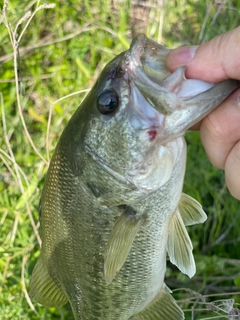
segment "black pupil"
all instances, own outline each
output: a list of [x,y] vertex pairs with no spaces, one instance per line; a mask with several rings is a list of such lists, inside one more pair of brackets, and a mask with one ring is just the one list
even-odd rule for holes
[[116,110],[116,109],[118,106],[118,100],[116,95],[113,91],[109,90],[108,90],[104,92],[98,97],[98,108],[101,114],[106,115],[111,113]]

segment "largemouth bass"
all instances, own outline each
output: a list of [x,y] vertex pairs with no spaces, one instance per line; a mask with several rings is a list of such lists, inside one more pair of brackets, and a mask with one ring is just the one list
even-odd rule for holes
[[34,269],[30,285],[30,296],[41,304],[51,307],[59,307],[70,301],[75,320],[126,320],[131,318],[138,319],[173,320],[184,319],[184,314],[175,301],[164,281],[167,254],[174,265],[191,278],[195,272],[195,264],[192,252],[192,245],[185,226],[205,222],[206,216],[200,204],[192,198],[182,193],[186,156],[186,148],[183,136],[186,130],[209,113],[237,87],[236,81],[230,80],[215,85],[196,80],[186,80],[183,67],[172,74],[166,69],[165,60],[169,50],[140,34],[132,42],[130,49],[120,54],[105,67],[96,83],[84,101],[72,117],[61,136],[50,165],[40,201],[40,217],[42,244],[41,254]]

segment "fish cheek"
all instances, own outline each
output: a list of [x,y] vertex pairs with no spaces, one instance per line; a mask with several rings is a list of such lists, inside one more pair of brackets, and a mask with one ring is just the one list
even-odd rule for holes
[[105,165],[110,167],[114,170],[116,169],[119,173],[122,171],[121,169],[126,167],[131,158],[130,154],[131,146],[133,147],[133,141],[134,137],[132,133],[130,132],[123,114],[115,115],[112,119],[108,119],[100,118],[95,125],[91,127],[87,136],[86,135],[85,143],[90,150],[89,153],[94,154],[96,159],[106,164]]

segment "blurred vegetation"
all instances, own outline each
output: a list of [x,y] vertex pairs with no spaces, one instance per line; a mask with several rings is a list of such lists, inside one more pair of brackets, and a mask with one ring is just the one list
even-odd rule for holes
[[[186,0],[163,1],[157,0],[143,1],[139,13],[134,1],[120,0],[82,0],[56,1],[54,8],[49,1],[6,0],[1,8],[0,25],[0,117],[0,265],[0,319],[29,319],[34,320],[73,319],[69,306],[59,309],[43,307],[31,301],[28,296],[29,279],[40,250],[38,215],[38,204],[49,161],[61,133],[67,122],[97,78],[104,65],[119,53],[128,48],[137,24],[151,38],[170,48],[188,44],[195,45],[208,40],[239,25],[240,21],[240,1]],[[240,224],[240,203],[230,196],[225,186],[224,173],[212,167],[205,155],[197,132],[187,133],[188,153],[188,162],[184,190],[202,203],[208,216],[207,223],[189,228],[190,236],[193,242],[197,269],[196,276],[190,280],[169,263],[167,274],[167,284],[173,289],[178,289],[173,293],[186,313],[186,319],[235,319],[230,317],[240,302],[240,234],[238,229]]]

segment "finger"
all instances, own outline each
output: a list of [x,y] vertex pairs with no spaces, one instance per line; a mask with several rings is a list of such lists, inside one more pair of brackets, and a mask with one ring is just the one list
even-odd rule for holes
[[240,53],[240,27],[237,28],[220,36],[214,38],[210,41],[205,43],[198,47],[192,60],[188,63],[186,71],[186,77],[192,78],[197,75],[199,79],[211,82],[218,82],[228,78],[240,79],[240,61],[239,57]]
[[230,192],[233,196],[239,200],[240,200],[240,185],[239,181],[240,173],[240,141],[238,141],[233,148],[227,158],[225,166],[225,178],[227,186]]
[[168,55],[166,59],[166,63],[168,68],[171,72],[175,71],[176,69],[182,66],[186,66],[192,58],[193,58],[198,47],[199,46],[190,46],[186,47],[181,47],[171,51]]
[[240,140],[240,88],[231,95],[217,108],[205,118],[202,120],[200,128],[200,135],[208,157],[212,164],[216,167],[221,169],[225,169],[225,163],[228,156],[231,151],[236,143]]
[[185,74],[187,78],[195,78],[210,82],[219,82],[227,78],[240,79],[240,58],[239,60],[240,52],[240,27],[235,29],[224,34],[214,38],[208,42],[202,44],[198,47],[185,47],[174,50],[167,56],[167,65],[171,72],[172,71],[181,66],[185,65],[187,66]]

